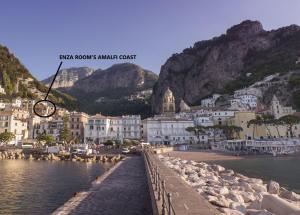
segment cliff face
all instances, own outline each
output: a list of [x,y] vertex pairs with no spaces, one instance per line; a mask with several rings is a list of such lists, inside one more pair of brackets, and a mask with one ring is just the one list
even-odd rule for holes
[[215,92],[223,93],[225,92],[229,93],[234,90],[251,84],[267,75],[275,73],[285,73],[297,67],[295,62],[300,54],[300,26],[293,25],[275,30],[269,31],[264,30],[261,23],[248,20],[234,26],[227,30],[226,34],[214,38],[210,40],[196,42],[192,48],[185,49],[182,53],[172,55],[162,67],[160,73],[158,81],[153,90],[152,103],[152,111],[155,113],[161,113],[162,107],[162,96],[165,90],[169,87],[172,91],[176,100],[176,109],[178,110],[180,102],[182,98],[188,105],[198,105],[201,99],[210,95]]
[[[81,67],[75,68],[76,67],[72,68],[60,70],[53,85],[53,88],[68,88],[73,86],[77,81],[82,79],[86,77],[91,75],[94,71],[93,69],[86,67]],[[46,86],[50,85],[52,81],[54,76],[50,76],[50,77],[42,81]]]
[[103,92],[103,91],[119,89],[124,88],[135,90],[141,89],[147,89],[152,88],[157,79],[157,75],[150,71],[144,69],[136,65],[128,63],[124,63],[122,64],[116,64],[109,68],[105,70],[97,70],[90,76],[76,82],[73,88],[75,89],[79,89],[85,92]]
[[154,73],[134,64],[126,63],[116,64],[107,69],[94,71],[93,74],[77,81],[72,87],[59,89],[75,97],[79,101],[80,110],[93,114],[101,112],[102,114],[109,115],[140,114],[145,117],[151,115],[151,105],[148,98],[151,96],[152,89],[157,80],[158,76]]

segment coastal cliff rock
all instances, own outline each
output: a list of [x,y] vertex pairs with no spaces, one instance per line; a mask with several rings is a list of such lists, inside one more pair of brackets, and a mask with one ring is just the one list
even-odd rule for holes
[[79,103],[79,109],[90,114],[100,113],[107,115],[139,114],[143,117],[151,115],[151,109],[150,98],[152,93],[152,89],[158,78],[156,74],[137,65],[129,63],[122,63],[120,64],[116,64],[107,69],[103,70],[99,69],[95,71],[90,75],[75,82],[73,86],[68,88],[60,88],[60,90],[75,97]]
[[[94,69],[93,69],[86,67],[77,67],[79,68],[74,67],[74,68],[63,69],[59,71],[59,72],[53,85],[53,88],[65,88],[72,87],[77,81],[89,76],[94,72]],[[53,75],[48,78],[42,81],[41,82],[48,86],[50,85],[54,77]]]
[[137,65],[129,63],[124,63],[120,64],[116,64],[105,70],[100,69],[95,71],[92,75],[79,81],[74,84],[74,89],[79,89],[85,92],[101,92],[109,90],[113,90],[122,88],[133,89],[147,89],[152,88],[157,79],[157,75],[149,70],[146,70]]
[[292,69],[298,68],[296,62],[300,54],[300,26],[293,25],[275,30],[269,31],[264,30],[260,22],[247,20],[228,29],[227,33],[209,40],[202,41],[195,43],[193,47],[185,49],[182,53],[172,55],[161,68],[159,79],[153,90],[152,105],[152,109],[153,113],[161,113],[162,107],[162,96],[165,90],[169,87],[175,96],[176,104],[176,110],[179,111],[180,101],[183,100],[189,105],[198,105],[201,99],[209,96],[213,93],[219,92],[222,93],[226,92],[231,93],[235,90],[250,85],[268,75],[276,73],[285,73]]

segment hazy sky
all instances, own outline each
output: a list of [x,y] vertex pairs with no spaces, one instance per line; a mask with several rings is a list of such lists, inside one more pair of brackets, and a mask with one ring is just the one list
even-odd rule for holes
[[[24,1],[16,0],[2,0],[0,16],[0,44],[7,46],[38,79],[46,78],[55,72],[60,61],[59,54],[137,54],[137,58],[134,63],[158,73],[162,64],[174,53],[181,52],[184,48],[192,46],[195,42],[217,36],[225,32],[227,28],[246,19],[257,20],[261,21],[265,29],[272,29],[291,24],[300,24],[300,0],[294,0],[155,0],[47,0],[28,0]],[[98,61],[64,61],[62,68],[77,66],[88,66],[94,68],[106,68],[119,61]]]

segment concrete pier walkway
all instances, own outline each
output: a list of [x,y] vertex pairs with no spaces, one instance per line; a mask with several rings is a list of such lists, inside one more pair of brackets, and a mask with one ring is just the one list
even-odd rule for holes
[[151,203],[145,170],[144,162],[142,156],[134,156],[126,159],[111,173],[100,183],[93,186],[88,192],[84,192],[73,198],[63,206],[54,212],[54,214],[75,214],[73,215],[82,214],[89,214],[114,215],[118,214],[127,215],[148,215],[152,214],[152,208]]
[[[149,158],[152,162],[157,168],[157,169],[160,174],[161,178],[165,180],[165,186],[166,190],[172,194],[172,204],[176,215],[218,215],[221,213],[213,206],[203,197],[199,194],[191,187],[187,184],[172,170],[166,166],[161,162],[157,156],[148,152]],[[158,207],[158,211],[162,210],[161,206],[161,202],[157,202]]]

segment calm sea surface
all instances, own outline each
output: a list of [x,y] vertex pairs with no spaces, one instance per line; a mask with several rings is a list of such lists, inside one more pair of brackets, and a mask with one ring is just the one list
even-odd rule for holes
[[300,157],[269,157],[265,158],[248,158],[240,160],[215,161],[209,163],[216,163],[221,165],[227,168],[232,169],[247,176],[252,177],[260,178],[266,181],[270,180],[274,180],[280,183],[280,185],[296,192],[300,194]]
[[98,176],[101,175],[111,167],[111,164],[104,164],[94,163],[90,164],[75,162],[65,162],[35,161],[13,160],[0,160],[0,214],[49,214],[73,196],[74,193],[79,191],[86,190],[91,186],[91,182]]

